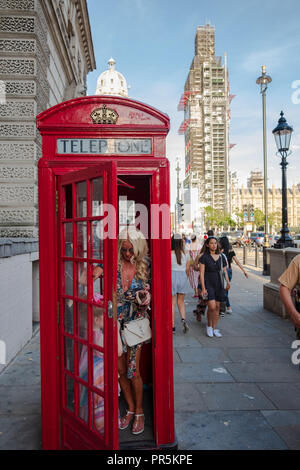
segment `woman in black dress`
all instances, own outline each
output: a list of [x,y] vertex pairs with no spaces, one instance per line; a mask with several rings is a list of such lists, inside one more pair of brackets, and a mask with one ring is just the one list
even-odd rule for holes
[[[231,245],[227,236],[222,236],[219,240],[220,245],[223,250],[223,251],[227,258],[228,262],[227,272],[229,280],[231,283],[232,275],[232,261],[234,261],[241,270],[247,279],[248,279],[248,275],[236,256],[236,254]],[[231,315],[232,311],[228,295],[228,290],[226,293],[226,313]]]
[[199,258],[200,267],[199,268],[200,273],[201,293],[202,297],[208,299],[207,324],[207,334],[210,338],[214,336],[219,337],[223,336],[217,328],[217,323],[219,318],[220,302],[226,301],[225,290],[223,287],[220,272],[223,267],[227,283],[226,290],[230,288],[229,280],[225,264],[221,262],[221,256],[219,252],[218,243],[216,237],[209,237],[204,243],[204,253]]

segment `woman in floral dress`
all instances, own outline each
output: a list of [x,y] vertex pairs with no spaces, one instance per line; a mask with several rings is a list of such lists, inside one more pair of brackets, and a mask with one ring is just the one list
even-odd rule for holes
[[[132,434],[141,434],[144,430],[144,417],[142,404],[143,394],[143,384],[139,369],[139,365],[142,343],[131,347],[127,346],[122,333],[123,332],[124,324],[138,318],[142,318],[148,315],[147,311],[150,301],[150,275],[147,243],[142,233],[133,228],[129,228],[119,234],[118,250],[117,293],[117,298],[118,320],[120,324],[120,332],[123,349],[123,354],[118,360],[119,383],[128,407],[126,414],[120,420],[119,429],[127,429],[133,417]],[[141,306],[137,299],[137,292],[143,291],[145,298]]]
[[192,233],[191,240],[191,245],[189,249],[191,264],[189,271],[189,281],[191,286],[194,291],[194,297],[198,297],[199,272],[195,271],[193,268],[193,266],[195,262],[197,257],[199,256],[201,247],[199,246],[196,235]]

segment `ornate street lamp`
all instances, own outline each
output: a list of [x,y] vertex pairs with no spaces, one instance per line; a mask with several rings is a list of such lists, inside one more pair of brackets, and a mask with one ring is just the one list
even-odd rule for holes
[[293,127],[289,126],[284,116],[284,114],[281,110],[280,116],[281,115],[276,128],[272,132],[274,135],[278,151],[277,153],[280,153],[281,157],[282,177],[282,223],[281,236],[274,246],[274,248],[280,248],[293,247],[294,245],[293,241],[289,233],[288,222],[287,194],[287,188],[286,171],[288,163],[286,159],[292,153],[289,150],[290,145],[291,135],[293,131]]
[[268,199],[267,176],[267,152],[266,129],[266,92],[268,85],[272,80],[270,76],[266,75],[266,66],[262,66],[262,75],[255,82],[260,85],[260,91],[262,95],[263,124],[263,147],[264,169],[264,201],[265,223],[265,235],[263,251],[263,275],[270,275],[270,264],[266,249],[269,247],[268,226]]

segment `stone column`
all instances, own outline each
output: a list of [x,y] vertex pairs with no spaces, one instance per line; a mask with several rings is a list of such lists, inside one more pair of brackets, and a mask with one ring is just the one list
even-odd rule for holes
[[295,248],[278,249],[270,248],[268,251],[270,255],[270,282],[264,284],[263,289],[263,298],[264,308],[275,313],[276,313],[284,318],[287,317],[287,313],[286,313],[280,298],[279,291],[280,283],[279,285],[278,279],[285,270],[289,265],[292,260],[296,255],[300,254],[300,250]]
[[37,174],[36,167],[37,161],[41,154],[41,140],[35,125],[35,115],[47,107],[49,100],[49,86],[47,82],[47,70],[50,60],[49,48],[47,42],[47,24],[38,0],[0,0],[0,82],[6,93],[1,97],[0,108],[0,220],[0,237],[34,237],[38,236],[37,221]]

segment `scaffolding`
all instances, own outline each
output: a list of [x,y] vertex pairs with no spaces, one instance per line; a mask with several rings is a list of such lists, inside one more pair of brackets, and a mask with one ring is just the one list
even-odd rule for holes
[[235,95],[229,94],[229,87],[226,55],[224,65],[221,57],[215,55],[215,28],[207,23],[206,25],[197,27],[195,39],[195,53],[185,85],[184,92],[181,97],[178,106],[178,111],[184,111],[184,119],[179,128],[178,133],[185,136],[185,166],[186,184],[193,186],[198,185],[201,202],[218,209],[228,210],[229,205],[228,197],[229,173],[229,150],[236,144],[229,144],[228,136],[229,132],[230,111],[229,106]]

